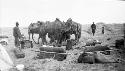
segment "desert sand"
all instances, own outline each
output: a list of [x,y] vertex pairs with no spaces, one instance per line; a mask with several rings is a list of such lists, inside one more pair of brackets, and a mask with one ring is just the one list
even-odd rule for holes
[[[28,67],[27,71],[125,71],[125,62],[123,61],[122,61],[118,63],[97,63],[93,64],[81,63],[77,63],[77,61],[78,57],[83,50],[77,49],[74,48],[78,47],[83,48],[85,47],[82,47],[87,40],[90,39],[94,39],[98,40],[102,42],[102,45],[106,45],[111,46],[115,45],[115,40],[123,38],[124,34],[123,29],[124,31],[124,27],[123,24],[111,24],[97,23],[97,29],[95,35],[96,36],[92,36],[90,26],[90,24],[84,25],[82,25],[82,33],[79,44],[72,47],[75,49],[71,50],[65,52],[68,53],[70,53],[70,55],[68,55],[66,59],[62,61],[58,61],[51,58],[52,59],[34,59],[34,58],[37,54],[38,53],[31,50],[38,50],[40,46],[40,44],[37,44],[33,43],[34,47],[32,48],[28,48],[23,50],[26,56],[23,58],[17,59],[12,51],[12,50],[15,46],[14,47],[14,42],[13,31],[12,27],[1,28],[0,32],[1,32],[2,35],[7,35],[8,37],[9,43],[6,47],[7,50],[10,56],[15,64],[24,64],[27,69]],[[119,57],[120,54],[114,51],[111,55],[108,56],[102,55],[99,56],[103,56],[105,59],[110,61],[115,60],[119,58],[124,60],[124,55]],[[21,27],[20,29],[22,34],[24,34],[27,39],[28,39],[28,31],[27,27]],[[105,26],[105,34],[101,34],[101,26]],[[34,37],[37,42],[38,35],[35,35]],[[107,40],[108,39],[110,40]]]

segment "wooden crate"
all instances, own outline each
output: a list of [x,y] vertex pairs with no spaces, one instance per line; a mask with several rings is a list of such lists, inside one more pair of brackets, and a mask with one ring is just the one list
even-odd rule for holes
[[59,61],[62,61],[66,59],[67,55],[66,53],[61,53],[51,52],[41,51],[43,52],[39,52],[37,55],[38,60],[39,59],[52,58]]
[[61,53],[65,53],[66,52],[65,47],[40,47],[40,49],[39,47],[40,51],[52,52]]
[[111,49],[107,46],[98,45],[96,46],[86,46],[84,51],[87,52],[101,51],[109,50]]

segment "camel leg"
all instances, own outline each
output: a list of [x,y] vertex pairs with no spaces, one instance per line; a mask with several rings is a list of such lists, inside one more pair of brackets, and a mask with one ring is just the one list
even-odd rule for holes
[[45,43],[45,38],[43,36],[42,41],[43,46]]
[[43,44],[47,44],[46,37],[43,37],[44,42],[43,43]]
[[54,42],[54,39],[52,37],[50,40],[50,43]]
[[32,34],[32,38],[35,43],[36,43],[33,37],[34,34]]
[[30,39],[30,32],[29,34],[29,41]]
[[75,35],[75,44],[78,44],[79,40],[78,36],[80,35],[76,34]]
[[57,44],[60,48],[62,45],[62,40],[58,39],[57,42]]
[[53,41],[54,43],[54,39],[51,35],[50,40],[50,45]]
[[39,43],[40,35],[38,39],[38,45]]
[[79,31],[78,39],[82,38],[81,37],[81,31]]
[[79,41],[78,40],[78,35],[79,34],[75,33],[75,40]]

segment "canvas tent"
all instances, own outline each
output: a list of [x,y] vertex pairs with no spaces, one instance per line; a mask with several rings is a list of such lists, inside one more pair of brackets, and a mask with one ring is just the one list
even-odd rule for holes
[[11,67],[12,69],[13,63],[13,62],[10,57],[5,48],[0,44],[0,71],[8,71]]

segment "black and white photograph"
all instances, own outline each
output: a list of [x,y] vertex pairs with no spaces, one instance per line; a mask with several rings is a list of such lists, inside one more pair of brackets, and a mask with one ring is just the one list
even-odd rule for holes
[[0,71],[125,71],[125,0],[0,0]]

